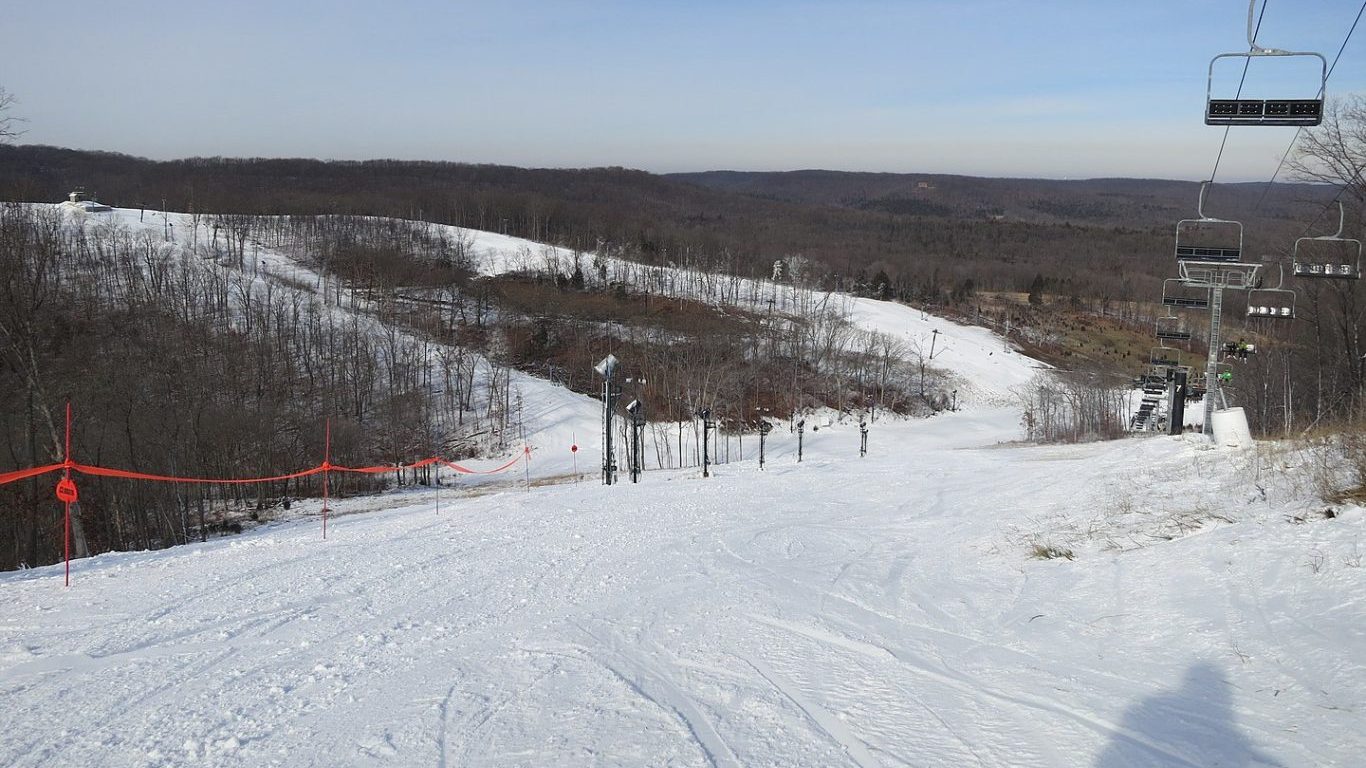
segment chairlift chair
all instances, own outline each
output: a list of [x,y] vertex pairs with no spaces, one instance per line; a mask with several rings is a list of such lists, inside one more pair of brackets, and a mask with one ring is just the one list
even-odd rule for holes
[[1146,366],[1140,380],[1141,388],[1146,395],[1153,396],[1160,396],[1166,391],[1173,377],[1169,366],[1150,365]]
[[1151,349],[1150,353],[1149,364],[1156,366],[1161,366],[1169,368],[1179,367],[1181,363],[1180,361],[1179,350],[1165,346],[1159,346]]
[[1295,318],[1295,291],[1282,287],[1284,276],[1283,265],[1277,263],[1281,270],[1280,279],[1275,288],[1257,287],[1248,289],[1247,302],[1247,318],[1255,318],[1290,320]]
[[1186,286],[1183,281],[1178,278],[1169,278],[1164,280],[1163,287],[1162,302],[1164,306],[1182,309],[1205,309],[1209,307],[1208,289],[1193,289]]
[[[1247,37],[1250,50],[1246,52],[1224,53],[1216,56],[1210,61],[1207,83],[1207,105],[1204,123],[1211,125],[1311,126],[1317,126],[1322,122],[1324,98],[1328,76],[1328,66],[1325,57],[1315,52],[1287,51],[1259,46],[1255,40],[1254,13],[1257,0],[1249,0]],[[1291,57],[1316,58],[1319,62],[1319,75],[1316,94],[1312,97],[1266,99],[1242,98],[1241,92],[1233,98],[1215,98],[1213,94],[1214,66],[1223,59],[1244,59],[1244,75],[1254,59],[1283,59]]]
[[1262,288],[1249,290],[1247,309],[1247,318],[1286,319],[1295,319],[1295,291],[1287,289]]
[[1238,262],[1241,258],[1243,238],[1243,228],[1240,222],[1207,217],[1202,209],[1210,181],[1201,181],[1197,212],[1199,218],[1182,220],[1177,224],[1175,253],[1177,261],[1216,262]]
[[1186,389],[1186,398],[1188,402],[1201,400],[1207,393],[1206,383],[1203,377],[1188,377]]
[[1361,279],[1362,241],[1355,239],[1342,237],[1345,220],[1343,205],[1339,200],[1339,227],[1334,235],[1298,238],[1294,245],[1292,274],[1296,277],[1346,279]]
[[1158,317],[1156,321],[1155,335],[1159,340],[1170,341],[1190,341],[1193,335],[1180,318],[1174,316]]

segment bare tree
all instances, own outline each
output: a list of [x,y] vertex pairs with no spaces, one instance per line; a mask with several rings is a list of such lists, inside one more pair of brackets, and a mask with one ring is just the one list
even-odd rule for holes
[[1321,126],[1303,133],[1288,166],[1296,176],[1304,180],[1331,184],[1345,187],[1348,193],[1359,202],[1366,203],[1366,96],[1352,95],[1331,104]]
[[[1366,349],[1359,328],[1366,317],[1366,291],[1357,281],[1333,282],[1322,295],[1315,288],[1308,291],[1314,335],[1315,365],[1319,380],[1315,422],[1324,415],[1327,402],[1345,402],[1348,417],[1361,421],[1366,411],[1362,404],[1366,399],[1366,362],[1362,359]],[[1341,188],[1347,214],[1345,237],[1361,238],[1363,210],[1366,206],[1366,97],[1351,95],[1330,105],[1322,125],[1301,135],[1295,155],[1288,164],[1296,176],[1304,180],[1330,184]],[[1339,387],[1324,389],[1324,371],[1349,374]],[[1329,209],[1325,216],[1330,223],[1337,212]],[[1338,338],[1332,341],[1325,337],[1329,334]]]
[[15,96],[0,86],[0,144],[12,142],[24,132],[18,129],[17,125],[25,120],[9,114],[11,108],[17,101]]

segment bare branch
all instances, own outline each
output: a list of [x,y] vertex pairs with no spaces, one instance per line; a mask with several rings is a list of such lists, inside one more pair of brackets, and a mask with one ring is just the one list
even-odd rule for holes
[[17,125],[26,121],[22,119],[8,114],[9,110],[18,101],[13,95],[0,86],[0,144],[9,143],[25,132],[18,129]]
[[1288,163],[1293,175],[1301,180],[1331,184],[1344,187],[1358,202],[1366,202],[1366,97],[1353,95],[1331,104],[1322,125],[1301,135],[1295,155]]

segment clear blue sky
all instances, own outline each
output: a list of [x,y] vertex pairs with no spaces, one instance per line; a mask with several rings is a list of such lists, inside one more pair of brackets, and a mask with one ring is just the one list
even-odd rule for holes
[[[1224,130],[1202,123],[1207,67],[1215,53],[1246,50],[1246,3],[1239,0],[968,0],[869,2],[507,0],[500,2],[78,2],[9,2],[0,21],[0,84],[20,100],[12,112],[29,120],[23,141],[167,158],[209,156],[431,159],[558,167],[617,165],[656,171],[829,169],[1065,178],[1130,176],[1196,179],[1208,177]],[[1335,55],[1362,0],[1270,0],[1258,40],[1263,45]],[[1231,135],[1218,176],[1224,181],[1268,179],[1295,129],[1238,127]],[[1295,60],[1258,60],[1248,86],[1276,75],[1285,79],[1262,96],[1313,96],[1318,70]],[[1329,93],[1366,92],[1366,27],[1363,20],[1329,83]],[[1241,63],[1226,63],[1216,82],[1235,90]]]

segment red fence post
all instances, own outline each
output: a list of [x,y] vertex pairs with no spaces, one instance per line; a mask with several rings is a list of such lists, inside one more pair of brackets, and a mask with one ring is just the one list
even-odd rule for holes
[[69,587],[70,581],[70,513],[71,501],[74,496],[74,486],[70,481],[70,470],[71,464],[70,445],[71,423],[71,405],[69,399],[66,404],[66,417],[63,483],[59,483],[59,496],[68,496],[63,499],[65,508],[64,521],[64,539],[65,581],[64,586]]
[[331,467],[330,458],[330,416],[325,420],[325,454],[322,466],[323,472],[323,507],[322,511],[323,531],[323,539],[326,540],[327,536],[327,526],[329,491],[329,476]]

